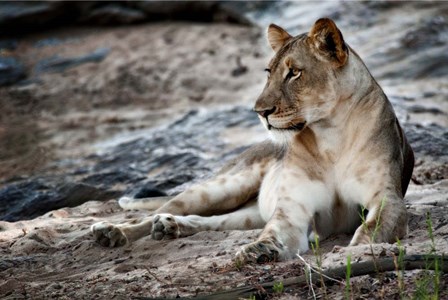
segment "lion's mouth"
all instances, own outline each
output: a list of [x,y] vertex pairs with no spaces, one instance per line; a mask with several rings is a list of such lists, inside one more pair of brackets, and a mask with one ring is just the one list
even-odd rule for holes
[[296,124],[295,124],[291,126],[285,128],[281,128],[275,127],[268,123],[268,130],[275,129],[273,130],[278,130],[301,131],[305,127],[306,123],[307,122],[301,122]]

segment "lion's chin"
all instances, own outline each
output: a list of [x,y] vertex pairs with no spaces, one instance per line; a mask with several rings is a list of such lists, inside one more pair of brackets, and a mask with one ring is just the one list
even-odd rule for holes
[[268,130],[272,131],[276,130],[277,131],[295,131],[296,133],[304,129],[306,122],[301,122],[294,125],[292,125],[288,127],[281,128],[272,126],[271,124],[268,124],[267,127]]
[[[272,141],[276,144],[286,146],[290,145],[291,143],[294,139],[301,131],[302,130],[294,129],[287,129],[289,130],[283,129],[271,128],[269,131],[269,135]],[[304,128],[303,126],[302,129]]]
[[269,129],[269,135],[271,139],[275,144],[287,146],[291,143],[298,131],[288,130],[271,129],[270,131]]
[[301,132],[305,127],[306,126],[306,122],[297,123],[297,124],[288,127],[282,128],[275,127],[270,124],[266,124],[267,122],[264,124],[268,131],[270,136],[271,140],[277,144],[283,145],[287,146],[286,145],[290,144],[294,137],[295,136]]

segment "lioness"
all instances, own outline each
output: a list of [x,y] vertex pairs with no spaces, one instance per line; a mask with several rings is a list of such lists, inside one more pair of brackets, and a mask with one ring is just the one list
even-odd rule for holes
[[[150,234],[157,240],[183,237],[205,230],[264,229],[256,241],[244,246],[235,256],[240,262],[260,262],[291,259],[297,254],[308,250],[308,240],[311,230],[322,239],[333,233],[355,233],[349,245],[371,242],[375,230],[374,242],[393,242],[407,233],[407,213],[403,199],[410,180],[414,164],[414,156],[389,101],[358,55],[345,43],[341,33],[331,19],[319,19],[308,33],[294,37],[278,26],[271,24],[268,29],[268,40],[275,53],[266,70],[268,74],[267,84],[253,108],[273,139],[255,145],[231,162],[213,178],[178,195],[156,210],[155,214],[138,224],[114,225],[104,222],[94,224],[91,229],[97,241],[106,246],[119,246]],[[125,208],[139,207],[138,199],[121,198],[119,204]],[[361,224],[360,206],[366,210],[365,224]]]

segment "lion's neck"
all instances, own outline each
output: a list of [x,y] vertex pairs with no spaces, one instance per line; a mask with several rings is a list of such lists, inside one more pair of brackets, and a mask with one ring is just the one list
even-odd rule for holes
[[[373,129],[382,124],[385,118],[393,118],[394,114],[391,106],[382,90],[364,66],[364,70],[360,70],[360,77],[365,76],[364,80],[356,82],[357,87],[351,90],[349,94],[342,97],[329,115],[322,119],[309,125],[307,129],[313,133],[307,133],[307,136],[312,136],[314,140],[315,152],[324,157],[328,156],[335,158],[343,154],[344,149],[354,149],[353,143],[362,144],[368,143],[369,137],[363,134],[363,132],[372,132]],[[304,134],[300,133],[294,142],[297,143],[303,143]]]

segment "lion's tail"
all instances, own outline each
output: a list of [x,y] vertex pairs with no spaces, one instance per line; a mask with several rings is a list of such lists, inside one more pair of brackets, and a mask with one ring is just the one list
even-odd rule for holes
[[140,209],[141,210],[155,210],[159,208],[174,197],[175,196],[166,196],[164,197],[139,198],[136,199],[128,197],[124,197],[120,198],[118,202],[121,207],[126,210]]

